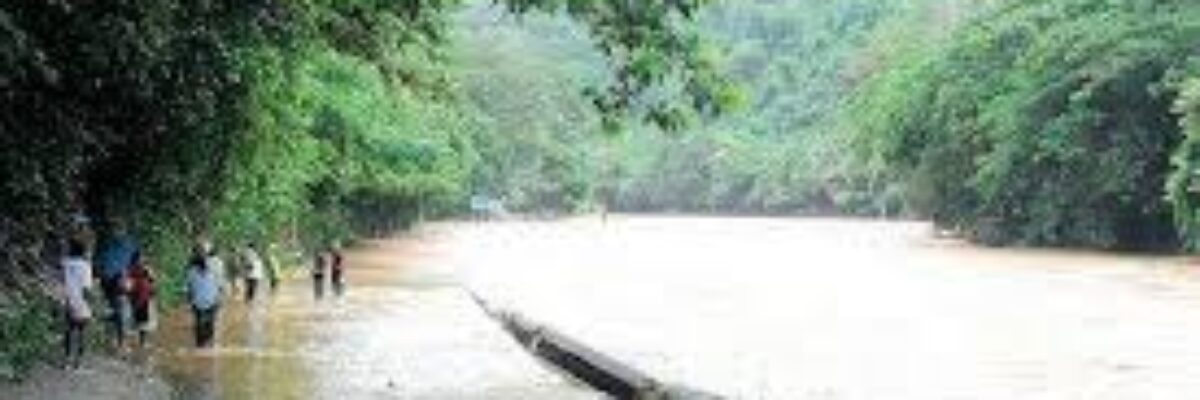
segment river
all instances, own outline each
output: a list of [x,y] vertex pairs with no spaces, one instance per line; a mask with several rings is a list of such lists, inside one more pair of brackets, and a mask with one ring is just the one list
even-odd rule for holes
[[606,224],[592,217],[552,223],[511,223],[453,227],[456,262],[483,296],[544,323],[659,378],[735,398],[760,399],[1200,399],[1200,275],[1184,258],[1128,256],[1089,252],[981,248],[933,237],[929,224],[830,219],[611,218]]
[[[592,217],[543,222],[433,223],[411,234],[351,254],[351,291],[345,300],[313,302],[303,281],[289,283],[273,300],[250,307],[230,306],[221,348],[208,354],[163,344],[157,362],[183,398],[563,398],[581,391],[534,362],[512,356],[511,344],[480,344],[475,338],[496,334],[478,318],[460,317],[462,292],[471,290],[492,304],[536,320],[658,379],[731,398],[764,399],[1195,399],[1200,394],[1200,272],[1183,258],[1121,255],[1094,252],[981,248],[934,236],[926,223],[825,219],[714,218],[613,216],[606,221]],[[163,342],[186,342],[186,318],[165,325]]]

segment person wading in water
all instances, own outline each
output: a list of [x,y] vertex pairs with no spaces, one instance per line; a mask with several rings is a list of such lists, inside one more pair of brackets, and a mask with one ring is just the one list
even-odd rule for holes
[[130,299],[133,310],[133,317],[138,334],[138,346],[144,349],[147,344],[148,336],[155,328],[155,319],[154,298],[156,294],[155,281],[156,279],[152,267],[139,250],[134,257],[134,265],[131,269],[129,275],[131,284]]
[[245,279],[245,299],[247,303],[253,302],[265,277],[266,273],[264,263],[255,243],[249,243],[242,251],[241,257],[242,269]]
[[328,252],[329,264],[331,279],[331,284],[335,295],[341,297],[344,291],[344,258],[338,243],[334,242]]
[[266,273],[271,293],[274,293],[278,287],[281,279],[280,272],[280,264],[277,246],[273,243],[268,243],[264,256],[264,264],[266,268]]
[[196,250],[187,267],[187,290],[188,298],[194,314],[194,332],[197,347],[206,348],[212,347],[215,333],[215,326],[219,311],[222,293],[222,278],[213,260],[220,260],[213,254],[210,244],[201,244]]
[[323,298],[324,290],[325,276],[326,270],[330,261],[330,254],[325,251],[318,251],[315,255],[312,265],[311,274],[313,280],[314,296],[318,300]]

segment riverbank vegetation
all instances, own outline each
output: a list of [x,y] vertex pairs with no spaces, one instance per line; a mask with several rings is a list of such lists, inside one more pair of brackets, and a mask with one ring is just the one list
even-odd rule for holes
[[1114,1],[1072,0],[1001,2],[943,40],[902,55],[869,82],[851,110],[866,150],[890,167],[896,179],[904,184],[913,208],[947,226],[956,227],[984,241],[1001,244],[1063,245],[1109,248],[1170,249],[1194,241],[1195,176],[1193,142],[1179,121],[1189,121],[1187,82],[1194,74],[1200,41],[1199,7],[1187,1]]
[[[278,242],[292,249],[310,248],[337,239],[388,232],[426,216],[444,215],[463,206],[479,156],[475,144],[486,124],[478,120],[458,90],[449,55],[452,17],[460,8],[459,1],[130,1],[115,3],[21,0],[0,5],[0,181],[0,288],[0,309],[27,309],[52,290],[46,284],[58,276],[54,262],[67,236],[103,236],[110,221],[119,221],[131,228],[159,269],[165,297],[176,296],[185,255],[198,236],[207,236],[226,248],[252,240]],[[705,1],[639,2],[609,1],[573,2],[510,0],[497,6],[506,13],[563,15],[587,27],[590,43],[604,55],[602,81],[591,87],[586,100],[605,129],[643,122],[669,130],[726,108],[731,93],[690,22]],[[0,361],[11,365],[24,344],[5,342]],[[17,314],[5,319],[4,334],[27,319]]]
[[[1171,0],[827,1],[778,0],[716,3],[698,18],[703,33],[722,49],[726,72],[745,94],[740,111],[706,121],[677,134],[634,131],[590,141],[564,136],[551,141],[567,151],[580,151],[593,180],[582,185],[595,195],[583,197],[622,211],[772,214],[844,214],[930,218],[943,228],[987,244],[1167,251],[1196,247],[1197,205],[1196,84],[1200,7],[1185,1]],[[529,49],[562,49],[561,37],[526,27],[520,42]],[[587,81],[596,67],[560,68],[561,72]]]

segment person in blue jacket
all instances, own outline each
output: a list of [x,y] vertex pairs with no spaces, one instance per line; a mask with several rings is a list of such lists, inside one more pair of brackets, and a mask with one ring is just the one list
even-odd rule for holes
[[122,222],[114,219],[109,233],[98,250],[96,266],[101,288],[108,310],[107,318],[118,349],[125,349],[126,328],[128,327],[131,313],[129,298],[130,286],[129,271],[135,261],[134,256],[139,250],[139,246],[135,239],[130,235]]

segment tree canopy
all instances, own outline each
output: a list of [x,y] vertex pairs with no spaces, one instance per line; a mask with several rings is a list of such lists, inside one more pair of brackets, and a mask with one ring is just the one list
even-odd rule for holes
[[[456,0],[181,1],[86,2],[19,0],[0,6],[0,85],[4,106],[0,113],[0,203],[0,260],[7,269],[5,286],[22,287],[15,279],[42,271],[42,261],[57,253],[62,240],[85,215],[101,226],[107,221],[124,220],[169,267],[177,268],[194,237],[204,234],[227,244],[251,240],[285,240],[313,244],[359,232],[382,232],[456,207],[468,189],[480,126],[458,96],[449,58],[452,16],[462,5]],[[645,121],[670,130],[725,109],[730,90],[691,23],[705,1],[594,1],[512,0],[501,3],[509,13],[566,15],[585,26],[589,40],[604,56],[603,76],[585,98],[610,129]]]
[[225,241],[271,240],[313,245],[359,234],[385,233],[427,216],[455,212],[475,193],[501,198],[518,211],[575,212],[606,206],[620,210],[789,214],[824,213],[930,217],[943,226],[989,243],[1144,248],[1195,247],[1197,220],[1197,7],[1183,0],[922,0],[614,1],[506,0],[492,3],[431,0],[95,2],[17,0],[0,7],[0,89],[5,107],[0,112],[0,245],[6,285],[38,271],[81,218],[128,221],[156,255],[175,265],[197,234]]
[[[896,177],[904,181],[912,207],[945,225],[961,228],[988,242],[1145,248],[1173,247],[1177,240],[1175,213],[1187,221],[1189,205],[1174,213],[1170,201],[1192,204],[1184,186],[1190,178],[1176,178],[1171,198],[1166,197],[1166,182],[1173,171],[1170,156],[1184,138],[1172,104],[1188,101],[1181,97],[1180,79],[1193,67],[1200,36],[1196,6],[1183,1],[1009,1],[985,12],[940,44],[907,54],[873,80],[857,97],[853,112],[868,150],[894,168]],[[1185,166],[1190,156],[1180,154],[1175,164]]]

